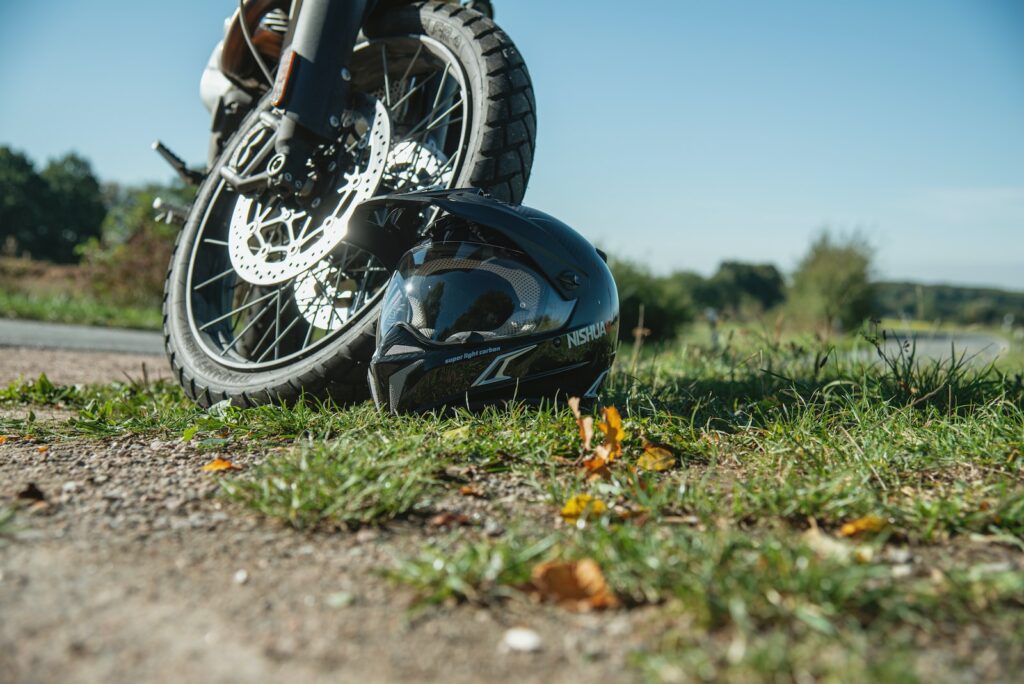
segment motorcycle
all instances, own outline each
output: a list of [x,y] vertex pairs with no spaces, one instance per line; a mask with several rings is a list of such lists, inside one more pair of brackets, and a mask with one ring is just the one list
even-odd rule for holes
[[[165,346],[175,375],[188,396],[204,407],[226,400],[242,407],[319,396],[346,403],[368,397],[366,369],[373,351],[379,307],[393,264],[380,256],[417,236],[386,230],[386,216],[373,221],[351,221],[358,206],[373,196],[470,186],[506,202],[520,203],[529,179],[536,137],[535,101],[527,67],[510,38],[494,22],[490,2],[363,0],[241,0],[202,78],[201,95],[212,112],[210,155],[205,171],[193,170],[158,141],[154,146],[184,180],[198,187],[192,207],[160,206],[166,220],[182,224],[166,277],[163,311]],[[414,223],[423,230],[434,216],[425,210]]]

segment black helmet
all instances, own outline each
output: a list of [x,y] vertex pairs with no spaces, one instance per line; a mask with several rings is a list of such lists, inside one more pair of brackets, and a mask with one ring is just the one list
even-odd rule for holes
[[570,227],[548,215],[526,207],[506,205],[469,189],[395,195],[372,200],[359,207],[364,217],[375,213],[378,227],[408,237],[404,224],[415,225],[429,209],[440,213],[429,228],[427,238],[401,255],[390,255],[395,272],[385,292],[377,334],[376,350],[370,364],[369,381],[376,405],[398,412],[421,412],[443,407],[462,406],[472,409],[512,400],[534,403],[569,396],[594,397],[614,360],[619,318],[617,289],[602,254]]

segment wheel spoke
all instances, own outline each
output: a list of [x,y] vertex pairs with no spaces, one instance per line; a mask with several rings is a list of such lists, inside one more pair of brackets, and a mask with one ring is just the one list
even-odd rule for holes
[[274,293],[271,293],[262,297],[258,298],[214,319],[199,327],[199,331],[204,331],[216,324],[224,320],[229,318],[235,314],[264,301],[272,297]]
[[197,291],[235,272],[233,266],[225,271],[213,277],[194,287],[192,291]]
[[442,120],[457,108],[463,105],[463,100],[461,97],[459,101],[447,109],[443,114],[432,120],[434,116],[441,107],[436,107],[411,130],[406,134],[405,138],[410,138],[420,131],[420,128],[426,125],[432,125],[438,121]]
[[300,315],[293,319],[291,323],[279,334],[264,353],[257,359],[257,363],[263,362],[268,354],[273,350],[275,360],[279,358],[280,346],[281,341],[291,330],[303,317]]
[[[220,352],[220,356],[224,356],[235,347],[243,338],[246,333],[259,321],[260,321],[265,313],[270,310],[269,307],[264,307],[239,333],[235,334],[234,339],[229,346]],[[275,294],[280,297],[280,290],[276,290]]]
[[389,68],[387,58],[387,43],[382,41],[381,46],[383,68],[384,88],[385,104],[390,110],[391,104],[391,90],[389,72]]

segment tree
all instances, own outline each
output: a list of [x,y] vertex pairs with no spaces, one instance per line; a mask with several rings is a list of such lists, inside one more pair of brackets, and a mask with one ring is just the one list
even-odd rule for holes
[[66,263],[77,261],[76,246],[100,234],[100,227],[106,212],[99,184],[87,161],[73,153],[51,161],[41,173],[37,173],[31,161],[23,154],[6,147],[0,147],[0,242],[5,250],[20,255]]
[[762,312],[785,301],[785,284],[781,274],[775,266],[770,264],[753,264],[731,261],[720,263],[718,271],[711,279],[711,284],[717,287],[721,301],[720,306],[725,306],[737,312],[751,305]]
[[835,237],[826,230],[815,239],[794,273],[790,299],[799,314],[822,321],[830,331],[839,324],[846,329],[856,327],[875,312],[874,289],[870,281],[873,250],[864,238],[858,234]]
[[39,249],[33,250],[35,256],[63,263],[77,262],[76,246],[101,235],[101,228],[106,212],[99,184],[88,161],[72,152],[58,159],[51,160],[41,174],[48,187],[51,204],[37,233]]
[[34,240],[34,231],[41,221],[41,211],[45,204],[46,185],[35,169],[31,161],[23,154],[5,146],[0,146],[0,249],[5,253],[17,254],[24,251],[24,245]]

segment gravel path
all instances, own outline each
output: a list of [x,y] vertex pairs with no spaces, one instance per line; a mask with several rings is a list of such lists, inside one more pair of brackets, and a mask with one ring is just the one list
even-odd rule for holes
[[[410,594],[386,581],[380,572],[421,546],[431,533],[419,525],[405,522],[386,530],[304,534],[255,517],[218,497],[217,477],[200,470],[214,455],[181,442],[123,440],[61,442],[40,453],[38,445],[13,442],[0,446],[0,508],[12,505],[15,496],[33,482],[47,500],[19,513],[15,538],[0,541],[0,680],[16,682],[446,681],[537,682],[623,680],[631,629],[626,615],[578,615],[521,601],[488,610],[467,606],[434,608],[410,614]],[[525,624],[542,635],[545,649],[538,653],[500,653],[498,647],[506,628]],[[232,460],[245,465],[260,456],[232,453]]]
[[139,381],[171,378],[169,366],[165,355],[150,355],[20,348],[0,348],[0,384],[5,385],[11,382],[24,380],[33,381],[43,372],[54,384],[84,384],[134,380]]

